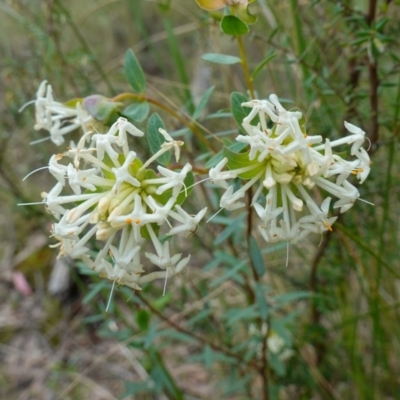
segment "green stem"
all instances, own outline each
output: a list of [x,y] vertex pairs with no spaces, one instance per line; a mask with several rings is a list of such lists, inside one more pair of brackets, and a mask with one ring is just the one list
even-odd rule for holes
[[238,35],[239,36],[236,36],[240,53],[241,63],[244,74],[247,86],[249,90],[251,98],[255,99],[254,89],[253,84],[253,80],[249,72],[248,66],[247,59],[243,42],[242,37]]

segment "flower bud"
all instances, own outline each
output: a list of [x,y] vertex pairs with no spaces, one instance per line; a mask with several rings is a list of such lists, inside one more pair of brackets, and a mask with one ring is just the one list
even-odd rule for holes
[[105,124],[106,125],[110,125],[115,122],[118,117],[118,108],[122,106],[122,103],[115,102],[101,95],[93,95],[86,97],[83,101],[83,108],[95,119]]

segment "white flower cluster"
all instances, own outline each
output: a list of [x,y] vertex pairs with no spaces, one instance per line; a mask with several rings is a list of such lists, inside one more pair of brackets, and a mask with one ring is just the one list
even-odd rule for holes
[[[85,133],[76,147],[64,153],[51,156],[48,169],[58,182],[49,193],[42,193],[43,201],[47,208],[59,221],[52,226],[52,236],[60,242],[52,247],[60,247],[60,256],[66,255],[82,260],[102,277],[135,289],[140,289],[140,285],[158,278],[166,278],[178,274],[184,270],[190,259],[190,255],[183,259],[181,254],[170,255],[170,241],[166,240],[162,243],[159,238],[160,228],[166,221],[169,228],[165,235],[170,236],[183,232],[191,234],[197,230],[197,225],[206,212],[206,207],[194,216],[190,215],[179,205],[187,194],[185,179],[192,168],[190,164],[186,164],[179,172],[158,166],[158,173],[146,167],[167,151],[175,148],[175,154],[178,159],[182,142],[173,140],[167,132],[160,128],[160,133],[166,140],[159,151],[143,164],[128,146],[128,134],[138,137],[143,136],[142,132],[124,118],[119,118],[105,134],[89,132]],[[145,257],[158,267],[161,271],[147,272],[141,262],[141,249],[145,246],[146,239],[152,241],[155,253],[145,252]],[[90,248],[89,241],[92,237],[96,239],[101,250],[97,253]],[[74,194],[60,194],[68,184]],[[169,220],[174,220],[179,224],[173,227]],[[88,139],[92,139],[89,148],[85,144]],[[69,160],[60,164],[60,160]]]
[[[252,200],[252,204],[261,220],[259,229],[266,242],[276,242],[281,241],[296,242],[311,233],[321,233],[330,229],[337,218],[328,216],[331,197],[325,198],[319,206],[308,192],[316,186],[339,199],[334,203],[333,208],[340,208],[341,214],[350,209],[359,196],[359,190],[346,179],[351,175],[355,175],[362,184],[370,172],[370,159],[366,150],[361,147],[365,139],[365,133],[359,128],[345,121],[345,127],[352,134],[332,142],[326,139],[324,145],[322,136],[311,136],[306,134],[302,121],[302,112],[285,110],[279,102],[277,96],[273,94],[266,100],[254,100],[241,104],[252,109],[248,116],[244,119],[242,126],[248,135],[239,135],[235,140],[250,145],[247,163],[239,168],[222,171],[230,161],[225,157],[218,165],[211,169],[209,174],[212,182],[228,190],[221,196],[220,207],[229,210],[234,210],[246,205],[239,200],[245,196],[245,192],[254,185],[258,185]],[[351,146],[350,152],[355,160],[347,161],[333,152],[332,148],[346,144]],[[237,177],[249,179],[237,192],[226,181]],[[267,126],[266,115],[274,124],[271,130]],[[256,125],[251,122],[258,116],[259,121]],[[263,205],[258,202],[261,196]]]
[[34,126],[35,131],[43,129],[49,131],[51,141],[58,146],[64,143],[64,135],[73,131],[76,129],[81,127],[85,133],[89,130],[89,126],[90,122],[93,122],[93,118],[84,110],[78,101],[74,107],[70,107],[54,100],[53,93],[51,85],[47,84],[47,81],[43,81],[38,88],[35,104],[35,111],[36,123]]

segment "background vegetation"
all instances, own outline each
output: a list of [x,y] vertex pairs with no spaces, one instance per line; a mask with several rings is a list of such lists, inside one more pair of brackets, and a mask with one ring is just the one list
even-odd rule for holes
[[[46,165],[51,154],[58,151],[49,141],[32,146],[30,142],[44,135],[33,130],[33,106],[19,113],[20,106],[33,98],[41,80],[49,80],[59,101],[99,93],[111,97],[130,89],[121,71],[125,51],[132,47],[145,72],[148,85],[148,95],[173,109],[188,122],[206,89],[216,86],[196,126],[218,152],[222,147],[221,141],[234,137],[238,127],[230,114],[230,92],[237,91],[245,94],[247,89],[241,66],[213,64],[201,59],[204,53],[240,54],[235,40],[221,34],[218,19],[201,10],[193,0],[133,1],[0,0],[1,67],[0,174],[0,300],[0,398],[11,399],[267,399],[264,388],[268,387],[270,399],[400,399],[399,248],[399,187],[398,144],[400,121],[399,5],[390,0],[300,1],[257,0],[250,8],[259,20],[243,38],[250,72],[266,60],[254,78],[254,89],[260,99],[274,93],[305,112],[309,132],[331,138],[342,136],[344,119],[364,128],[371,140],[372,174],[360,189],[362,199],[375,203],[374,207],[358,201],[322,239],[316,236],[290,248],[289,264],[286,268],[286,245],[266,246],[262,239],[247,246],[244,214],[221,213],[180,246],[192,253],[190,272],[183,278],[169,281],[167,295],[162,297],[163,282],[147,286],[139,296],[124,287],[115,292],[109,312],[105,310],[112,284],[80,273],[68,259],[55,260],[56,252],[48,247],[49,218],[41,207],[17,207],[16,203],[40,200],[40,192],[53,186],[53,180],[45,170],[22,182],[22,178],[33,169]],[[163,117],[169,130],[185,138],[188,157],[201,172],[214,151],[203,146],[180,121],[155,108]],[[193,210],[206,202],[210,213],[218,211],[218,199],[204,186],[196,188]],[[266,273],[255,280],[249,263],[259,263],[261,256]]]

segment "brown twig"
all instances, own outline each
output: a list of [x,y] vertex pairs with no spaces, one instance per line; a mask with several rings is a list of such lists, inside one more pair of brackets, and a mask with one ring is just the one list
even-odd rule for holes
[[214,350],[224,354],[238,361],[242,364],[246,364],[250,367],[254,369],[259,370],[260,368],[259,364],[253,360],[245,361],[242,356],[218,344],[214,343],[195,333],[189,330],[176,323],[163,314],[159,311],[143,296],[139,293],[136,293],[136,296],[140,298],[143,303],[149,308],[152,313],[165,322],[174,329],[191,337],[203,345],[208,345]]

